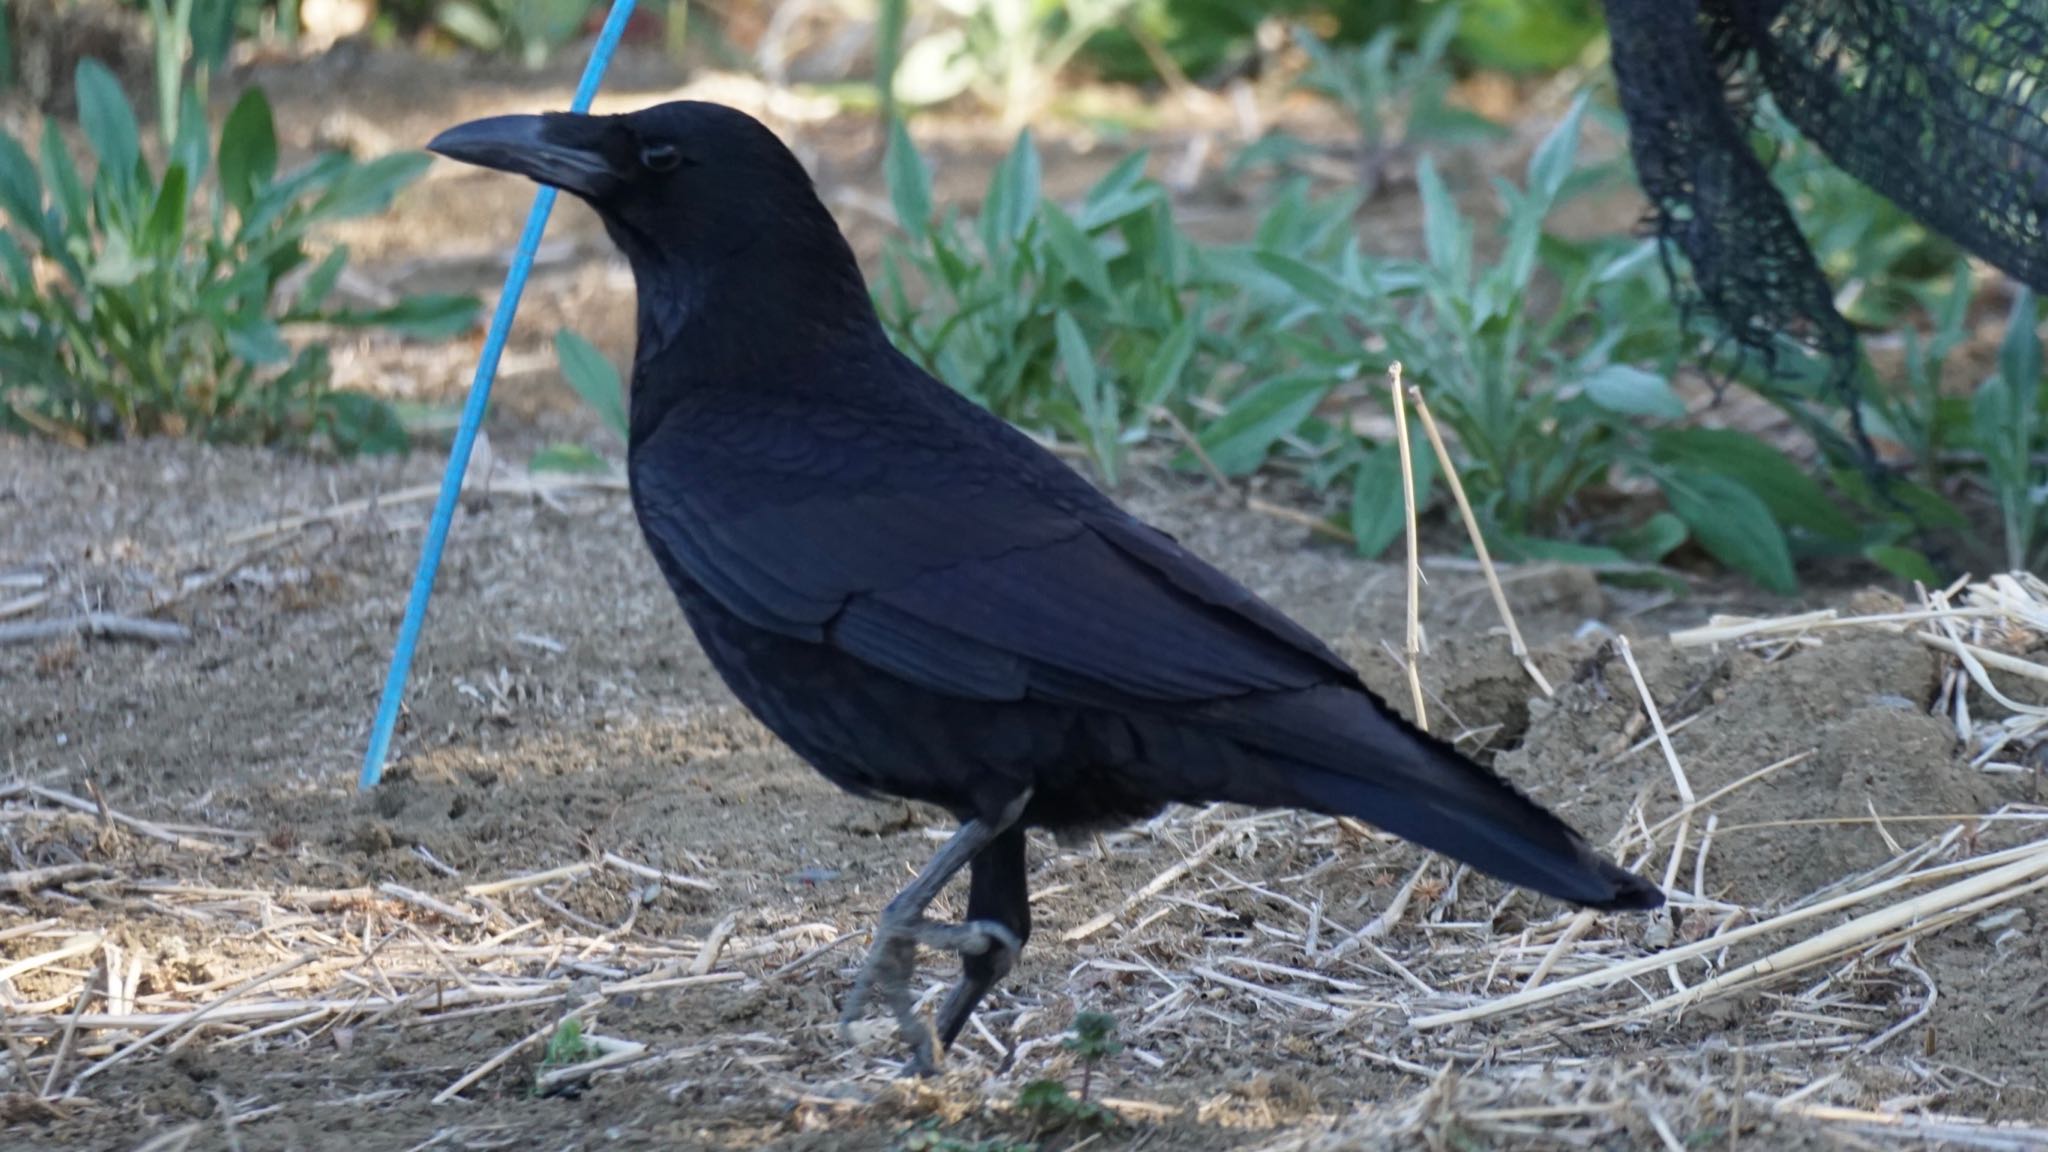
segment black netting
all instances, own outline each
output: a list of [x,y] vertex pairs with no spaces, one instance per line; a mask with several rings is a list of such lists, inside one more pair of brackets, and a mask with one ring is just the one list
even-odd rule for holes
[[1613,64],[1640,182],[1652,203],[1657,234],[1690,264],[1684,299],[1711,314],[1736,343],[1775,366],[1777,350],[1790,340],[1825,358],[1835,387],[1852,399],[1857,381],[1855,337],[1791,212],[1750,145],[1748,97],[1759,89],[1834,163],[1950,239],[2037,290],[2048,294],[2048,0],[1606,0]]

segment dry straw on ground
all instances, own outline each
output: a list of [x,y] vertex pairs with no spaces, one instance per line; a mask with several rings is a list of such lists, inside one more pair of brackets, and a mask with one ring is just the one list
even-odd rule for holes
[[[1073,1006],[1110,1007],[1129,1046],[1116,1107],[1139,1121],[1178,1115],[1256,1125],[1242,1105],[1167,1105],[1179,1062],[1242,1037],[1290,1036],[1349,1077],[1375,1071],[1390,1088],[1355,1115],[1269,1144],[1277,1152],[1413,1141],[1446,1147],[1454,1130],[1531,1143],[1686,1148],[1701,1131],[1737,1131],[1760,1116],[1861,1141],[1997,1148],[2042,1147],[2048,1132],[2018,1122],[1945,1114],[1911,1098],[1847,1105],[1828,1092],[1861,1060],[1906,1059],[1942,992],[1915,951],[1932,934],[1983,921],[2048,886],[2048,810],[2021,804],[1904,829],[1889,860],[1770,907],[1706,887],[1712,854],[1741,850],[1742,829],[1722,824],[1717,806],[1806,761],[1796,753],[1698,794],[1632,647],[1616,645],[1676,801],[1641,800],[1609,847],[1622,860],[1662,879],[1682,920],[1558,914],[1499,930],[1534,905],[1511,893],[1489,905],[1460,894],[1468,875],[1348,822],[1223,808],[1183,809],[1055,858],[1041,901],[1108,856],[1147,862],[1148,875],[1087,915],[1043,932],[1018,976],[950,1056],[967,1077],[949,1082],[1001,1116],[1020,1077],[1063,1067],[1060,1041]],[[0,782],[0,831],[21,859],[0,877],[0,900],[33,914],[0,928],[0,1082],[17,1100],[54,1110],[115,1106],[121,1073],[170,1055],[259,1050],[308,1060],[371,1029],[416,1033],[494,1017],[518,1022],[514,1035],[431,1085],[388,1089],[445,1106],[520,1088],[547,1092],[606,1077],[662,1076],[707,1065],[775,1068],[801,1109],[893,1094],[890,1029],[875,1026],[863,1048],[795,1068],[763,1059],[761,1036],[713,1028],[683,1044],[616,1035],[627,997],[736,996],[818,979],[838,990],[867,924],[858,911],[812,923],[775,923],[709,875],[663,868],[612,845],[590,844],[582,857],[514,876],[464,877],[425,856],[439,883],[316,889],[250,883],[247,863],[277,850],[246,830],[155,821],[43,782]],[[1878,615],[1712,621],[1671,641],[1782,652],[1850,628],[1897,633],[1948,661],[1939,704],[1986,772],[2025,772],[2048,715],[2012,686],[2048,673],[2023,655],[2048,629],[2048,584],[2013,574],[1925,593],[1920,608]],[[175,922],[220,948],[206,980],[150,980],[117,926],[140,920]],[[1655,1040],[1735,996],[1755,1005],[1739,1034],[1678,1053]],[[681,891],[714,906],[701,933],[655,937],[635,927],[642,907]],[[1369,868],[1406,878],[1381,890],[1369,916],[1326,900],[1331,879]],[[536,1069],[540,1051],[570,1017],[588,1029],[580,1060]],[[575,910],[574,896],[601,887],[627,911],[607,924]],[[1505,624],[1537,691],[1549,693],[1499,596]],[[927,1008],[951,974],[934,963],[919,972]],[[220,1124],[250,1126],[263,1114],[228,1104]],[[152,1139],[168,1149],[198,1130],[178,1127]],[[1984,828],[2029,833],[1993,848]],[[1408,658],[1428,659],[1415,635]]]

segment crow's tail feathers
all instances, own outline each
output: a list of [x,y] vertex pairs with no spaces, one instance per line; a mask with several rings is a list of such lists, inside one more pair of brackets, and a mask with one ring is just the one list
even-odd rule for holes
[[1397,793],[1361,775],[1298,766],[1294,782],[1304,806],[1330,814],[1353,816],[1510,883],[1581,906],[1608,911],[1653,909],[1665,903],[1662,892],[1653,884],[1602,857],[1572,829],[1499,778],[1468,762],[1446,761],[1439,766],[1442,786],[1427,793],[1403,788]]
[[1572,828],[1503,779],[1374,701],[1351,690],[1322,689],[1266,701],[1258,724],[1239,727],[1239,741],[1264,745],[1272,774],[1259,783],[1269,805],[1272,791],[1286,793],[1294,805],[1327,814],[1355,817],[1503,880],[1580,906],[1609,911],[1654,909],[1665,902],[1659,887],[1603,858]]

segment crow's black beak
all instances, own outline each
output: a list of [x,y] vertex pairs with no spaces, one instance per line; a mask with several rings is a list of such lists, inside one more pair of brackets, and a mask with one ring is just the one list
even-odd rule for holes
[[442,132],[426,145],[429,151],[466,163],[522,175],[587,199],[601,199],[619,187],[622,178],[603,150],[604,135],[600,118],[565,114],[547,115],[507,115],[471,121]]

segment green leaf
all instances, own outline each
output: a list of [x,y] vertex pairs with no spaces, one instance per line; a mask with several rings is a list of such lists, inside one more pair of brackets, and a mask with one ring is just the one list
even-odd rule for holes
[[441,29],[473,48],[486,53],[496,53],[505,46],[506,36],[503,25],[483,7],[468,0],[446,0],[434,10],[434,19]]
[[1017,1103],[1020,1108],[1033,1112],[1053,1112],[1073,1103],[1068,1088],[1055,1081],[1041,1079],[1029,1082],[1018,1092]]
[[431,156],[420,152],[403,152],[382,157],[347,169],[313,208],[312,215],[324,220],[340,220],[378,213],[387,209],[399,191],[422,175],[431,164]]
[[[55,119],[50,118],[45,120],[40,148],[42,175],[59,214],[62,229],[82,235],[90,228],[88,194]],[[5,164],[5,145],[0,143],[0,166]],[[0,140],[11,145],[11,141],[0,135]]]
[[1689,539],[1690,533],[1682,520],[1668,512],[1657,512],[1638,528],[1614,538],[1616,546],[1629,556],[1645,563],[1658,563]]
[[1058,355],[1062,371],[1080,414],[1093,456],[1107,479],[1113,484],[1116,477],[1116,451],[1119,429],[1115,397],[1104,388],[1092,353],[1078,325],[1069,313],[1063,310],[1055,316],[1055,335]]
[[928,168],[911,139],[903,122],[899,119],[891,121],[885,164],[887,184],[899,226],[914,239],[921,240],[929,233],[933,211],[933,196]]
[[[390,307],[366,312],[342,311],[328,314],[321,318],[329,323],[351,327],[380,327],[409,338],[425,340],[447,339],[475,328],[480,305],[476,297],[454,294],[423,294],[406,297]],[[324,264],[314,272],[318,276],[326,269]]]
[[1260,268],[1284,282],[1305,301],[1325,309],[1345,309],[1352,301],[1352,294],[1346,286],[1323,270],[1285,253],[1260,249],[1253,254],[1253,259]]
[[1140,421],[1149,420],[1154,410],[1178,390],[1180,380],[1191,358],[1201,326],[1199,318],[1191,312],[1179,322],[1155,350],[1147,365],[1139,387],[1135,408]]
[[262,315],[249,315],[242,318],[241,322],[224,333],[229,350],[235,356],[253,365],[266,366],[285,362],[291,358],[291,351],[277,325]]
[[7,287],[19,291],[27,291],[34,281],[33,270],[26,254],[14,238],[13,233],[0,228],[0,287]]
[[[1350,526],[1359,555],[1369,558],[1379,557],[1404,530],[1406,522],[1406,502],[1401,480],[1399,445],[1390,441],[1375,448],[1364,457],[1353,477]],[[1414,482],[1418,512],[1427,504],[1435,467],[1433,455],[1426,450],[1418,454],[1412,453]],[[1420,442],[1419,433],[1411,437],[1411,446]]]
[[176,257],[183,243],[189,200],[186,171],[182,165],[174,163],[167,168],[153,210],[142,231],[143,250],[158,261],[167,261]]
[[1425,154],[1418,168],[1417,181],[1424,207],[1424,239],[1429,261],[1432,266],[1462,280],[1467,256],[1467,228],[1454,199],[1438,173],[1431,157]]
[[1478,113],[1446,103],[1440,93],[1429,93],[1427,98],[1418,97],[1411,110],[1405,130],[1408,140],[1412,142],[1427,142],[1441,146],[1469,147],[1498,142],[1512,135],[1510,130]]
[[[1932,490],[1894,476],[1888,486],[1888,495],[1903,504],[1916,521],[1923,526],[1962,530],[1972,528],[1972,521],[1950,501]],[[1831,476],[1836,486],[1846,495],[1861,505],[1870,508],[1881,508],[1884,502],[1872,489],[1866,475],[1859,469],[1851,467],[1833,470]]]
[[401,453],[409,447],[409,435],[393,407],[378,397],[354,391],[334,391],[321,394],[319,426],[342,455]]
[[1065,270],[1104,303],[1114,304],[1117,298],[1106,263],[1090,239],[1057,204],[1046,203],[1043,214],[1047,240],[1054,255]]
[[336,245],[322,260],[307,277],[302,286],[293,308],[295,313],[304,314],[312,313],[321,307],[331,293],[347,263],[350,251],[346,245]]
[[0,210],[4,210],[18,228],[43,235],[47,230],[43,212],[43,189],[34,166],[25,150],[8,133],[0,132]]
[[[223,66],[233,42],[237,16],[243,6],[236,0],[196,0],[192,12],[190,36],[195,63],[208,72],[216,72]],[[279,32],[288,37],[293,34],[280,27]]]
[[100,162],[102,180],[111,176],[119,187],[131,182],[140,158],[139,134],[135,115],[118,82],[107,68],[89,57],[79,62],[75,74],[76,94],[80,122],[87,140]]
[[100,287],[117,288],[130,285],[153,268],[153,263],[135,251],[126,233],[117,231],[109,233],[89,272],[89,282]]
[[1040,194],[1041,162],[1029,129],[1019,134],[1013,147],[992,176],[990,190],[980,222],[984,242],[991,253],[1008,243],[1021,239],[1037,214]]
[[1547,207],[1556,200],[1575,168],[1581,123],[1590,96],[1582,92],[1574,101],[1567,113],[1538,146],[1529,161],[1526,180],[1529,195]]
[[1916,581],[1931,589],[1945,584],[1926,555],[1917,550],[1896,545],[1871,545],[1864,550],[1864,556],[1872,563],[1903,580]]
[[1972,435],[1975,445],[1984,456],[1988,467],[1995,477],[2009,477],[2015,470],[2016,463],[2011,441],[2013,395],[2016,390],[2010,386],[2004,374],[2000,373],[1987,379],[1979,386],[1972,403],[1973,430]]
[[578,474],[605,473],[611,467],[604,458],[589,448],[579,444],[555,444],[544,448],[534,454],[529,463],[530,471]]
[[1789,595],[1797,590],[1797,582],[1785,536],[1762,498],[1741,483],[1712,472],[1674,469],[1663,472],[1658,478],[1675,514],[1687,524],[1698,543],[1718,560],[1747,575],[1771,591]]
[[196,90],[187,87],[182,96],[177,132],[170,152],[170,162],[183,165],[192,191],[205,181],[205,174],[211,171],[210,128],[200,95]]
[[1687,413],[1684,403],[1677,397],[1665,377],[1625,364],[1607,364],[1580,382],[1587,397],[1602,408],[1622,415],[1645,416],[1671,420],[1683,419]]
[[1089,191],[1079,215],[1078,223],[1085,230],[1091,232],[1126,218],[1160,201],[1165,196],[1161,187],[1145,178],[1146,153],[1139,151],[1128,155],[1099,180]]
[[1290,303],[1296,295],[1296,289],[1288,280],[1267,269],[1258,249],[1220,247],[1199,252],[1199,274],[1202,280],[1221,284],[1241,290],[1257,298],[1260,303]]
[[1595,283],[1604,284],[1625,280],[1655,267],[1660,254],[1659,240],[1649,238],[1618,254],[1603,267],[1595,279]]
[[253,86],[244,92],[225,120],[221,133],[218,162],[218,175],[223,194],[238,211],[246,214],[260,192],[274,181],[278,164],[278,146],[271,107],[262,89]]
[[558,331],[555,342],[558,357],[565,380],[622,441],[628,439],[629,423],[620,377],[608,359],[584,338],[567,328]]
[[2000,371],[2007,379],[2023,385],[2039,383],[2042,377],[2042,352],[2038,329],[2040,317],[2034,294],[2030,289],[2022,288],[2016,295],[2010,313],[2006,336],[2001,346]]
[[1854,540],[1862,533],[1857,525],[1830,497],[1818,481],[1770,445],[1750,435],[1729,429],[1682,428],[1658,430],[1652,443],[1656,460],[1682,465],[1691,470],[1713,472],[1732,479],[1761,498],[1779,523],[1798,527],[1832,540]]
[[1084,410],[1092,407],[1099,379],[1092,356],[1085,339],[1071,314],[1062,309],[1055,318],[1056,339],[1061,366],[1071,389],[1080,400]]
[[1252,473],[1263,463],[1275,441],[1299,428],[1334,386],[1329,377],[1319,374],[1298,374],[1272,379],[1236,397],[1220,417],[1201,431],[1198,439],[1214,464],[1227,475],[1238,476]]

